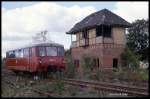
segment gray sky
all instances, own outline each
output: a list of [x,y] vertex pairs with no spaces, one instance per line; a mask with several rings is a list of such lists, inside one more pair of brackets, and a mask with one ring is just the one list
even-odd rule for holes
[[5,52],[11,48],[13,48],[21,46],[27,44],[31,42],[33,36],[37,33],[44,30],[48,30],[48,38],[57,43],[63,44],[66,50],[70,48],[71,40],[70,36],[65,33],[70,30],[76,23],[80,21],[85,17],[90,14],[100,10],[104,8],[106,8],[110,10],[123,18],[129,22],[133,22],[137,19],[143,19],[141,18],[147,19],[148,17],[148,2],[2,2],[2,56],[5,56]]

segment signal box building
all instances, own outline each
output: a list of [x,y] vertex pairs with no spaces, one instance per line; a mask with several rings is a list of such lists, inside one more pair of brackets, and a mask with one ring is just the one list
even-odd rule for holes
[[71,52],[72,58],[75,64],[79,66],[81,65],[81,61],[83,57],[87,55],[90,57],[94,58],[95,64],[97,66],[100,68],[108,69],[112,69],[113,67],[117,67],[120,65],[121,61],[120,54],[123,52],[126,45],[126,39],[125,32],[126,28],[130,27],[130,23],[129,23],[119,16],[106,9],[103,9],[103,10],[96,12],[88,16],[78,23],[74,25],[74,27],[66,34],[70,34],[72,39],[72,35],[76,35],[76,41],[72,41],[71,48]]

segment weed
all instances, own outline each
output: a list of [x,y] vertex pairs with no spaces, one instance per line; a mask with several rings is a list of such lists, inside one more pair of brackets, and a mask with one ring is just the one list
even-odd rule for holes
[[56,91],[56,93],[57,91],[60,96],[64,90],[65,89],[63,80],[59,79],[58,78],[54,84],[54,88]]

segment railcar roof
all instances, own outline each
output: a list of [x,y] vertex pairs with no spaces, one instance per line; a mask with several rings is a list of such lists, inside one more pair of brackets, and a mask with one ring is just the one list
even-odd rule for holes
[[41,46],[52,46],[61,47],[65,47],[63,45],[56,43],[47,43],[43,42],[45,43],[41,42],[43,43],[36,43],[30,44],[16,48],[11,49],[6,52],[11,51],[13,51],[14,50],[26,48],[30,47]]

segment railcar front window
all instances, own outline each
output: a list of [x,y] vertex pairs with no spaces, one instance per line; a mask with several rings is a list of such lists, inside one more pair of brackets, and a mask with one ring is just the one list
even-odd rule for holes
[[58,47],[58,56],[64,56],[64,48],[62,47]]
[[39,56],[45,56],[45,47],[39,47]]
[[6,54],[6,58],[15,58],[15,52],[13,51],[8,52]]
[[57,56],[57,48],[55,47],[46,47],[47,55],[48,56]]

